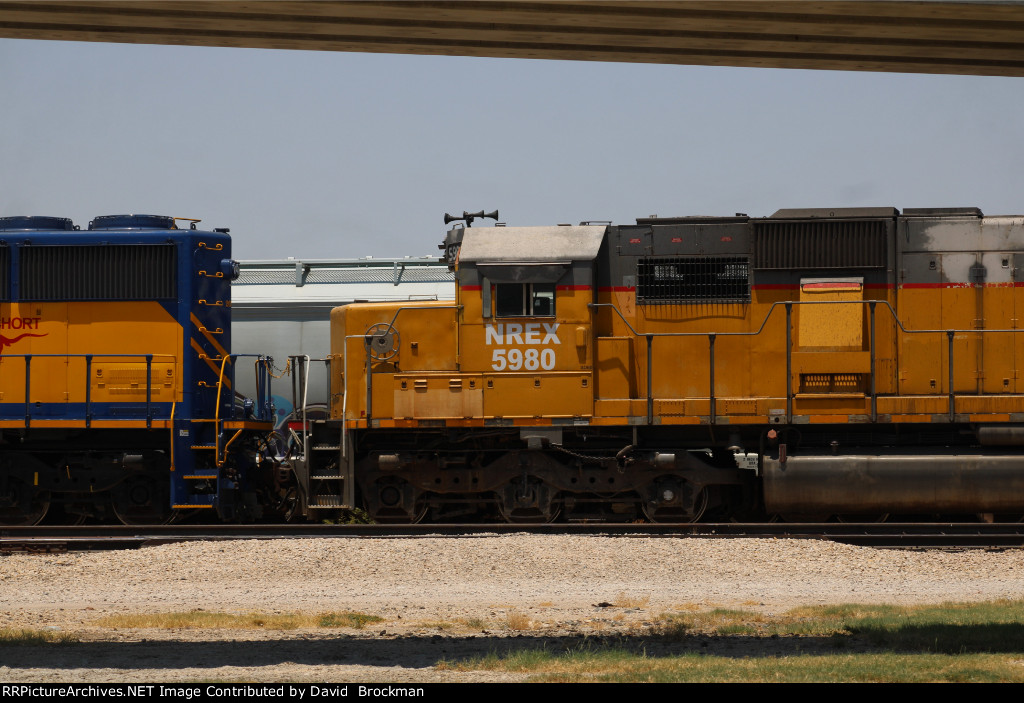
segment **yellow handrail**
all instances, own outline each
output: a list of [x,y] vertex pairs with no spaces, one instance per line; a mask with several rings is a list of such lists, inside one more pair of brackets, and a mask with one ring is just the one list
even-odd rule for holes
[[215,408],[214,429],[215,433],[215,462],[218,469],[225,462],[220,459],[219,441],[220,436],[219,427],[219,418],[221,391],[223,387],[223,383],[225,366],[230,356],[225,354],[221,362],[221,366],[218,380],[217,393]]
[[224,457],[222,461],[218,456],[216,462],[218,468],[223,465],[226,461],[229,446],[242,434],[243,430],[239,429],[225,445],[224,450]]
[[175,456],[174,452],[175,436],[174,419],[176,407],[176,401],[172,401],[172,409],[171,409],[169,426],[170,432],[170,471],[175,472]]

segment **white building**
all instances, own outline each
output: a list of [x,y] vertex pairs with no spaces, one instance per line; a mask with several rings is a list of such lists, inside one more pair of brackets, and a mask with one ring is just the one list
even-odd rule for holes
[[[232,345],[234,353],[273,356],[277,370],[284,368],[290,356],[304,354],[315,360],[325,360],[330,351],[329,316],[332,308],[352,302],[413,301],[455,299],[454,275],[435,257],[392,259],[367,259],[261,260],[240,261],[241,275],[232,285]],[[307,406],[326,403],[329,386],[325,362],[312,361]],[[273,380],[272,389],[280,420],[292,412],[292,380],[287,377]],[[238,391],[251,397],[255,389],[240,385]],[[238,374],[239,384],[251,374]]]

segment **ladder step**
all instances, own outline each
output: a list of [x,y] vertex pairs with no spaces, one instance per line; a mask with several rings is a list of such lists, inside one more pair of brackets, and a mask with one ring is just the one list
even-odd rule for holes
[[341,449],[340,445],[316,445],[311,448],[314,450],[325,450],[338,451]]
[[217,448],[216,445],[192,445],[190,448],[193,450],[214,450]]
[[340,475],[334,474],[336,475],[314,475],[310,476],[310,480],[342,480],[346,477]]
[[312,497],[308,507],[311,509],[322,508],[338,508],[349,507],[344,504],[340,495],[321,494]]
[[173,509],[190,508],[212,508],[217,498],[216,494],[196,494],[188,497],[193,503],[174,504]]
[[188,480],[215,480],[219,477],[216,475],[186,475],[181,478]]

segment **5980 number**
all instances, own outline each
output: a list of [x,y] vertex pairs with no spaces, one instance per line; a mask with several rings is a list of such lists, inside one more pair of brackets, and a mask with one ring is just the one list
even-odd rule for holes
[[508,370],[512,371],[525,370],[531,371],[540,369],[551,370],[555,368],[555,351],[550,348],[539,350],[535,348],[529,348],[524,351],[516,348],[509,349],[494,349],[492,357],[492,369],[496,371]]

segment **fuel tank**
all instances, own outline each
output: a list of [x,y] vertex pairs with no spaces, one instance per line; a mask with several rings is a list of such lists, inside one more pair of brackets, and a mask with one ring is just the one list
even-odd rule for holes
[[990,513],[1024,511],[1024,455],[888,455],[790,456],[781,460],[768,457],[763,458],[764,498],[768,513],[801,514],[886,512],[909,513]]

